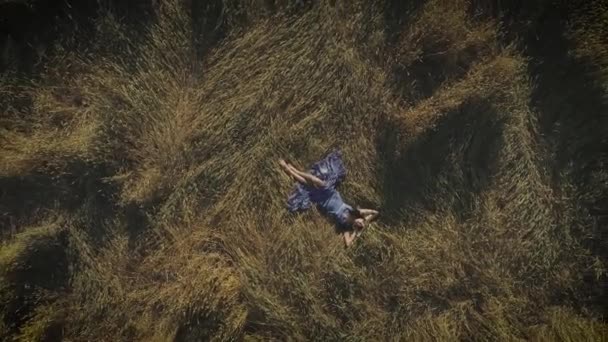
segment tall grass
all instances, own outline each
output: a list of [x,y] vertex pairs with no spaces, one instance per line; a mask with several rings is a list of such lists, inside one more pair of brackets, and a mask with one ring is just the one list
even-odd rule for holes
[[[603,340],[608,333],[602,312],[591,302],[601,301],[606,259],[586,239],[602,239],[586,219],[580,190],[593,185],[592,204],[606,196],[605,170],[594,168],[597,178],[574,183],[570,177],[554,178],[551,141],[541,134],[541,115],[531,103],[535,89],[528,60],[517,46],[500,41],[499,21],[476,17],[466,1],[429,0],[413,9],[396,32],[386,32],[389,3],[328,1],[298,6],[290,2],[218,1],[223,40],[211,40],[203,53],[197,29],[205,19],[191,15],[196,8],[175,0],[159,4],[154,22],[142,33],[128,33],[114,15],[98,19],[96,38],[88,51],[61,51],[38,80],[15,85],[11,79],[3,80],[0,162],[1,199],[18,199],[18,203],[2,205],[17,229],[7,235],[0,251],[0,298],[3,304],[0,336],[8,339],[135,340]],[[296,216],[285,212],[285,198],[294,183],[277,169],[276,160],[284,156],[304,168],[334,147],[342,148],[349,174],[341,191],[351,203],[379,208],[383,216],[348,250],[329,222],[314,209]],[[62,256],[34,281],[27,267],[50,255]],[[14,207],[25,205],[44,209],[31,218]],[[35,189],[32,193],[14,194],[23,188]],[[32,290],[19,290],[26,283]]]
[[573,7],[574,19],[570,25],[569,33],[570,39],[575,43],[574,54],[591,65],[589,72],[599,80],[598,85],[604,89],[604,96],[608,96],[608,89],[606,83],[606,79],[608,79],[608,44],[606,40],[608,23],[608,5],[600,1],[590,1],[574,8]]

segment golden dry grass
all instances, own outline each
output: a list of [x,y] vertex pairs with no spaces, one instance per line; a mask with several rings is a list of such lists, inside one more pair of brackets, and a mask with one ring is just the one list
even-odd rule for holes
[[[142,35],[129,35],[111,15],[101,18],[92,51],[63,51],[38,80],[19,84],[9,77],[2,79],[0,167],[1,195],[3,213],[15,227],[0,248],[0,298],[6,305],[1,314],[0,337],[18,340],[241,340],[603,340],[608,332],[600,303],[605,300],[606,263],[601,216],[588,209],[605,198],[608,188],[602,164],[586,164],[586,158],[608,159],[600,152],[579,157],[593,178],[578,179],[580,168],[556,166],[551,139],[542,133],[543,112],[531,104],[536,90],[526,57],[518,46],[500,42],[499,21],[474,16],[467,1],[428,0],[413,11],[389,43],[384,1],[324,1],[299,9],[290,2],[222,1],[228,35],[200,58],[190,8],[175,0],[161,4],[154,24]],[[330,224],[315,209],[298,216],[288,215],[284,202],[293,182],[277,170],[278,157],[290,158],[304,168],[333,147],[342,148],[349,173],[341,192],[352,202],[381,209],[382,216],[351,249],[345,249]],[[33,262],[49,271],[35,277],[26,267]],[[40,209],[30,218],[17,209],[18,205]],[[605,145],[600,134],[588,138]]]
[[571,24],[571,29],[569,33],[570,38],[573,42],[575,55],[579,58],[585,59],[590,64],[589,73],[597,75],[599,86],[603,88],[606,97],[608,94],[608,87],[605,81],[608,77],[608,4],[601,1],[590,1],[574,8],[574,19]]

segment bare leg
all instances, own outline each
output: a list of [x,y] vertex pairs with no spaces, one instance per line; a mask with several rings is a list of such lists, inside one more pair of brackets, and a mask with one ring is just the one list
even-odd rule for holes
[[300,171],[301,170],[296,169],[293,165],[287,164],[287,165],[291,170],[292,172],[305,179],[308,183],[313,185],[317,187],[321,187],[325,186],[325,184],[322,180],[315,176],[309,173]]
[[287,173],[299,182],[303,184],[319,187],[326,185],[322,180],[309,173],[303,172],[299,170],[293,166],[287,163],[282,159],[278,161],[279,163]]
[[306,179],[297,174],[298,173],[293,172],[292,168],[282,159],[278,161],[280,165],[288,175],[292,177],[297,181],[303,184],[307,184],[308,183]]

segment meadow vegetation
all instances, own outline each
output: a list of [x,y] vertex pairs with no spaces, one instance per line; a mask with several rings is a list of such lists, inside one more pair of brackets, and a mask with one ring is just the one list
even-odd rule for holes
[[[20,341],[53,340],[79,341],[314,340],[482,340],[599,341],[608,339],[607,310],[608,138],[607,7],[600,1],[590,1],[572,11],[571,3],[551,7],[457,0],[395,1],[169,1],[160,2],[138,29],[107,8],[100,8],[87,35],[60,39],[31,75],[8,68],[0,75],[0,339]],[[330,222],[314,209],[297,216],[287,213],[285,200],[294,183],[278,169],[277,159],[288,158],[304,169],[334,147],[342,149],[349,175],[340,190],[349,201],[381,210],[381,217],[347,250]]]

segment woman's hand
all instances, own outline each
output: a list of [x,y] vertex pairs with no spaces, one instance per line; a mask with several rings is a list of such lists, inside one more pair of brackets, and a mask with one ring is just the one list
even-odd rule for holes
[[356,237],[356,235],[354,232],[346,231],[348,232],[344,232],[343,235],[346,247],[350,247],[354,241]]

